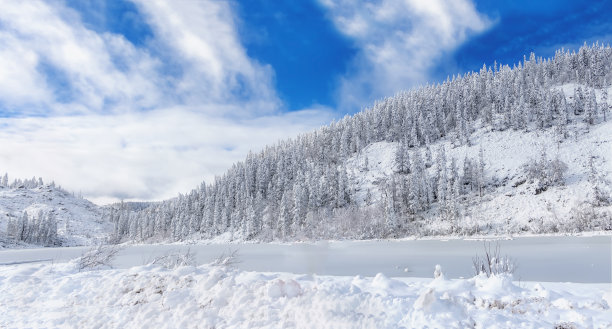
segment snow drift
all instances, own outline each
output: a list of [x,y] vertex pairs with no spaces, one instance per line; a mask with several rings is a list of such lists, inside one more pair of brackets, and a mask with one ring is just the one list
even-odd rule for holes
[[374,277],[339,277],[239,271],[226,266],[185,266],[172,269],[150,265],[121,270],[104,270],[77,272],[74,262],[54,265],[19,265],[0,268],[0,304],[4,306],[0,318],[0,327],[21,328],[71,327],[78,328],[353,328],[554,328],[608,328],[612,326],[611,295],[607,285],[587,284],[559,284],[516,283],[507,275],[487,277],[483,275],[468,279],[446,280],[442,274],[435,279],[395,279],[379,274]]

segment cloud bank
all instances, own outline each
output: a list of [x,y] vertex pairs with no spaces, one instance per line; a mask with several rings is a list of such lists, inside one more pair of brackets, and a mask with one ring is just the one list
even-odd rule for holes
[[102,115],[64,116],[46,118],[4,118],[0,134],[0,170],[7,170],[12,177],[30,177],[34,175],[56,180],[60,184],[99,203],[106,203],[120,199],[133,200],[159,200],[176,196],[178,192],[185,193],[194,188],[203,180],[210,182],[214,176],[222,173],[235,162],[243,160],[249,150],[257,150],[280,139],[310,130],[331,118],[326,110],[308,110],[242,120],[214,118],[200,112],[177,108],[169,108],[146,112],[136,112],[110,116]]
[[389,96],[400,90],[404,90],[428,82],[429,70],[445,53],[453,50],[466,40],[469,36],[483,31],[491,25],[491,20],[477,12],[472,2],[465,0],[378,0],[365,2],[354,0],[319,0],[340,32],[355,42],[360,51],[348,72],[339,82],[339,99],[341,108],[356,110],[378,98]]

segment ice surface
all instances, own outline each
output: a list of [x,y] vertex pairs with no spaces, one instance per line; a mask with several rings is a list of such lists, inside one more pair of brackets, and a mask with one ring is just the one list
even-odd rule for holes
[[[114,263],[116,267],[124,268],[146,264],[158,257],[172,251],[189,250],[194,253],[198,264],[209,263],[222,254],[237,250],[237,267],[244,270],[266,272],[289,272],[300,274],[355,276],[375,276],[378,272],[390,277],[431,277],[436,263],[441,265],[447,278],[469,277],[473,275],[472,259],[476,254],[483,255],[485,241],[450,239],[445,241],[435,240],[375,241],[351,241],[283,244],[246,244],[138,245],[126,246]],[[518,267],[514,276],[516,280],[596,283],[611,282],[612,237],[606,236],[551,236],[547,237],[522,237],[509,240],[499,240],[501,253],[514,259]],[[0,251],[0,264],[7,264],[40,260],[63,262],[79,256],[89,248],[79,247],[75,248],[49,248]]]

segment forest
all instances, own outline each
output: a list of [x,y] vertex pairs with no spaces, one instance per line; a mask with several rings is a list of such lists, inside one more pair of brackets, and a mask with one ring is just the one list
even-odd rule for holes
[[[424,223],[431,220],[454,223],[460,219],[462,207],[469,201],[480,198],[496,189],[487,172],[487,160],[482,155],[460,159],[447,156],[448,149],[470,144],[475,131],[552,131],[558,144],[575,135],[574,131],[597,125],[608,120],[609,110],[607,90],[612,80],[612,50],[609,45],[585,45],[576,52],[558,50],[553,58],[545,59],[531,55],[512,67],[496,63],[479,71],[449,78],[444,82],[402,92],[377,102],[369,108],[314,131],[249,154],[244,161],[235,164],[223,175],[177,198],[134,209],[126,204],[117,204],[107,209],[107,217],[114,225],[113,240],[118,241],[183,240],[189,238],[211,238],[225,233],[256,241],[319,239],[365,239],[437,234],[424,229]],[[347,172],[347,160],[361,154],[365,148],[377,142],[397,143],[393,172],[375,191],[357,191]],[[542,193],[552,186],[563,185],[566,164],[543,150],[537,159],[525,167],[526,178],[537,184],[536,193]],[[593,207],[610,204],[609,196],[601,191],[602,182],[595,171],[590,178],[594,192]],[[567,94],[557,86],[574,84],[573,93]],[[361,162],[364,171],[368,171],[368,161],[375,161],[366,157]],[[365,193],[365,198],[356,197]]]

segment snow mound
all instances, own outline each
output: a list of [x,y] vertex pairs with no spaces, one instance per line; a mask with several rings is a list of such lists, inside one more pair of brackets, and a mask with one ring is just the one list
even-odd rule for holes
[[432,280],[388,278],[380,274],[373,278],[320,276],[303,276],[285,273],[257,273],[216,266],[182,267],[171,269],[150,265],[121,270],[76,271],[73,263],[6,266],[0,268],[0,304],[4,306],[0,316],[0,327],[20,328],[39,327],[126,328],[398,328],[501,328],[536,327],[552,328],[556,326],[605,328],[612,325],[612,318],[604,285],[590,284],[541,284],[515,284],[510,276],[479,276],[469,279],[447,280],[442,276]]

